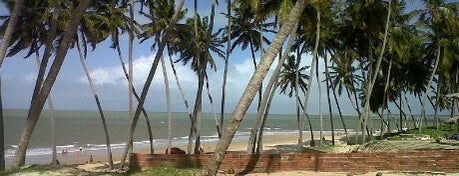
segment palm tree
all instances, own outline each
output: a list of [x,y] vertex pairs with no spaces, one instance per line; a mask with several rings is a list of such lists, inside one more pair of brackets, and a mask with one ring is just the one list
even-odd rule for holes
[[[55,123],[55,118],[54,107],[51,95],[47,97],[48,107],[49,105],[50,117],[51,135],[52,154],[52,165],[58,165],[57,160],[57,155],[56,142]],[[40,67],[40,58],[38,52],[36,54],[36,58],[37,66]]]
[[[21,15],[21,9],[23,5],[24,1],[25,0],[17,0],[19,1],[15,1],[14,5],[13,10],[11,13],[10,19],[8,21],[7,26],[4,33],[3,32],[2,40],[0,44],[0,68],[1,68],[6,52],[13,34],[13,32],[15,29],[16,24],[20,15]],[[1,91],[0,94],[0,133],[3,135],[0,135],[0,171],[4,171],[5,169],[5,155],[4,150],[5,152],[4,139],[4,124],[3,109],[1,97]],[[0,83],[0,91],[1,89],[1,81]],[[1,74],[0,76],[0,81],[1,79]]]
[[[221,44],[217,38],[218,33],[212,35],[208,34],[208,23],[207,18],[201,19],[198,20],[198,35],[192,30],[195,25],[195,20],[190,18],[186,20],[186,24],[178,27],[178,37],[180,41],[174,50],[180,53],[180,58],[176,61],[180,61],[184,64],[191,62],[191,67],[196,73],[198,77],[198,85],[193,114],[192,124],[190,138],[196,135],[195,147],[194,152],[199,154],[200,145],[200,141],[199,126],[200,116],[202,108],[202,91],[204,84],[205,77],[207,76],[207,65],[209,64],[211,69],[216,70],[215,62],[211,54],[212,51],[221,57],[224,57],[224,52],[218,47],[221,47]],[[198,133],[192,134],[194,130]]]
[[[452,34],[457,36],[457,30],[459,27],[457,20],[457,14],[458,2],[447,3],[443,0],[437,1],[426,1],[427,7],[426,11],[422,14],[420,22],[429,25],[427,30],[429,30],[433,33],[430,34],[431,38],[431,45],[437,48],[434,50],[436,58],[432,73],[428,83],[426,91],[423,96],[422,103],[421,113],[423,118],[425,118],[425,103],[427,99],[428,95],[428,91],[432,82],[434,78],[435,74],[440,74],[436,72],[440,62],[447,62],[450,58],[444,57],[448,55],[441,52],[443,48],[448,48],[444,45],[449,42]],[[420,131],[422,128],[422,118],[419,129]]]
[[[113,160],[112,155],[111,146],[108,129],[105,118],[104,112],[103,112],[99,97],[97,93],[96,88],[91,77],[89,70],[86,63],[86,55],[82,50],[81,43],[77,35],[76,43],[78,51],[80,56],[80,60],[81,62],[90,86],[92,92],[96,102],[104,129],[106,142],[108,155],[109,163],[109,169],[113,169]],[[86,41],[84,38],[85,31],[80,31],[83,33],[82,36],[83,40]]]
[[25,165],[25,156],[29,140],[43,108],[46,98],[49,94],[59,72],[64,60],[71,42],[77,30],[79,23],[91,1],[89,0],[82,0],[79,4],[74,11],[72,19],[67,28],[66,32],[62,38],[60,42],[58,50],[54,61],[50,69],[49,73],[40,89],[40,93],[36,97],[32,99],[31,103],[31,107],[29,110],[28,119],[26,123],[23,131],[14,157],[13,166],[15,168]]
[[[263,30],[263,32],[271,33],[275,33],[275,31],[267,29],[269,27],[273,25],[273,23],[266,23],[261,26],[261,30],[259,24],[261,19],[257,19],[255,12],[257,8],[251,6],[250,2],[242,1],[237,1],[237,7],[233,8],[234,12],[234,16],[227,16],[227,18],[231,18],[231,22],[235,25],[231,28],[231,32],[228,32],[229,35],[225,36],[225,38],[230,38],[234,41],[231,47],[232,52],[237,46],[241,45],[241,49],[244,50],[249,46],[252,58],[252,62],[256,71],[257,67],[257,63],[255,55],[256,51],[260,50],[261,46],[263,42],[269,44],[270,42],[266,37],[261,34]],[[261,88],[258,93],[258,109],[261,103],[262,93]]]
[[[297,33],[293,32],[288,41],[286,48],[281,56],[275,69],[269,81],[264,94],[263,97],[259,112],[258,113],[257,118],[262,118],[256,120],[254,124],[260,123],[260,125],[253,125],[259,130],[258,134],[255,139],[256,143],[256,147],[255,153],[259,154],[262,150],[263,142],[262,138],[266,120],[268,117],[271,105],[278,88],[278,82],[283,64],[287,58],[294,44],[297,37]],[[294,29],[298,29],[298,23],[292,28]],[[249,152],[254,150],[249,148]],[[253,144],[248,146],[254,146]]]
[[293,28],[295,27],[299,17],[306,5],[306,1],[301,0],[296,2],[295,6],[292,10],[287,20],[283,23],[282,27],[279,32],[276,36],[261,60],[258,66],[259,66],[252,77],[238,104],[233,112],[232,116],[228,124],[223,133],[221,140],[218,141],[215,151],[212,158],[207,167],[206,172],[207,175],[216,175],[220,165],[224,157],[224,155],[230,144],[234,135],[239,127],[240,123],[243,119],[246,112],[249,107],[266,74],[274,59],[285,40],[290,33],[295,32]]
[[[6,52],[6,51],[9,46],[10,41],[13,35],[14,30],[19,17],[21,16],[21,9],[23,5],[24,1],[25,0],[16,0],[18,1],[14,1],[14,7],[12,11],[11,10],[11,15],[9,19],[5,30],[3,34],[2,40],[0,44],[0,66],[1,68]],[[4,162],[3,164],[2,162],[3,166],[0,166],[0,170],[4,170]],[[2,155],[0,156],[4,157],[3,154],[3,149],[2,151]],[[2,116],[1,122],[3,122],[3,118]],[[3,115],[3,109],[2,111],[1,115],[2,113]],[[3,125],[3,123],[0,124]],[[4,160],[5,159],[1,160],[4,161]],[[2,142],[3,144],[3,139]]]
[[[304,81],[310,79],[310,76],[303,73],[308,67],[305,66],[300,68],[300,56],[297,56],[296,60],[294,56],[288,56],[286,63],[283,63],[283,65],[280,77],[278,84],[281,89],[280,93],[286,94],[291,98],[295,92],[296,111],[298,127],[299,137],[297,146],[298,152],[302,152],[303,146],[302,140],[303,128],[303,122],[300,116],[300,108],[305,112],[304,106],[300,99],[299,90],[305,95],[308,88],[308,84]],[[310,122],[309,118],[308,118],[311,136],[313,136],[312,124]],[[285,91],[289,90],[288,93]]]
[[[170,38],[171,32],[172,32],[172,28],[167,28],[165,32],[164,33],[164,40],[161,41],[158,48],[158,51],[156,55],[143,88],[142,91],[137,108],[133,117],[134,117],[131,122],[130,125],[128,137],[126,144],[127,144],[121,158],[120,168],[123,168],[125,163],[126,158],[130,147],[129,144],[133,142],[133,137],[137,124],[138,118],[142,110],[147,95],[155,73],[160,60],[162,56],[164,50],[166,46],[166,40],[167,42]],[[179,13],[183,7],[184,1],[185,0],[181,0],[178,5],[177,9],[174,13],[173,17],[171,19],[169,26],[175,26],[176,23],[179,17]]]

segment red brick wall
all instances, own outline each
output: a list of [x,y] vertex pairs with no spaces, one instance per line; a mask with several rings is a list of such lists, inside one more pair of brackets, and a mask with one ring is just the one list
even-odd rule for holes
[[[266,154],[258,155],[236,154],[226,154],[222,163],[220,169],[226,172],[233,171],[236,173],[253,172],[267,172],[293,170],[326,171],[362,172],[392,170],[397,171],[428,171],[451,172],[459,172],[459,150],[429,150],[427,151],[405,152],[369,153],[356,152],[354,153],[315,153],[293,154]],[[188,155],[170,154],[172,155],[160,154],[153,155],[136,153],[131,157],[130,168],[134,170],[163,166],[190,167],[205,167],[212,157],[212,154],[195,155],[195,154]]]

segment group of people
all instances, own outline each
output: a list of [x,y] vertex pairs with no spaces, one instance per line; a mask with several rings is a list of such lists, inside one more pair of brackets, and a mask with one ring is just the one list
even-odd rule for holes
[[[83,150],[81,146],[79,149],[75,151],[76,158],[78,158],[83,154]],[[93,155],[90,155],[89,159],[89,163],[93,163],[94,159]],[[67,149],[63,150],[62,151],[62,155],[67,155],[68,151]]]

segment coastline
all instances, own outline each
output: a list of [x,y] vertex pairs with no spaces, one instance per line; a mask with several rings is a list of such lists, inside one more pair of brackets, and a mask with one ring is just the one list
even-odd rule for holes
[[[267,134],[263,136],[263,153],[295,153],[298,140],[298,134]],[[88,166],[90,156],[93,155],[93,163],[108,163],[108,154],[106,149],[102,150],[85,150],[78,156],[76,151],[68,151],[68,153],[62,154],[59,150],[57,156],[60,165],[82,165],[87,164]],[[35,156],[27,156],[26,165],[39,164],[51,164],[52,155],[37,155]],[[238,140],[233,140],[228,150],[231,152],[246,152],[248,141],[247,139],[240,139]],[[112,147],[112,157],[114,162],[118,162],[121,160],[121,156],[124,151],[124,147]],[[216,145],[218,141],[213,141],[209,142],[202,142],[202,148],[206,154],[214,152]],[[140,145],[134,147],[134,153],[150,153],[149,145]],[[155,154],[164,154],[167,148],[168,147],[155,147],[154,150]],[[335,138],[338,144],[337,145],[345,144],[344,142],[339,140],[345,135],[340,134],[336,134]],[[174,144],[170,147],[177,147],[186,151],[187,146],[181,143],[174,145]],[[310,138],[310,134],[305,134],[303,137],[304,144],[309,144]],[[326,143],[331,140],[331,133],[325,133],[323,137],[327,140]],[[12,158],[8,158],[10,162],[7,162],[7,168],[11,168]],[[315,136],[316,140],[319,138]]]

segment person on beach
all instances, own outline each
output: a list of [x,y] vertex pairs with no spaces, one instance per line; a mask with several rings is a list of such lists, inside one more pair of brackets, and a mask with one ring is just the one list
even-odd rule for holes
[[79,147],[79,150],[76,151],[76,157],[79,158],[80,156],[81,154],[82,156],[82,149],[83,148]]
[[93,163],[93,155],[90,155],[89,162],[89,163]]

